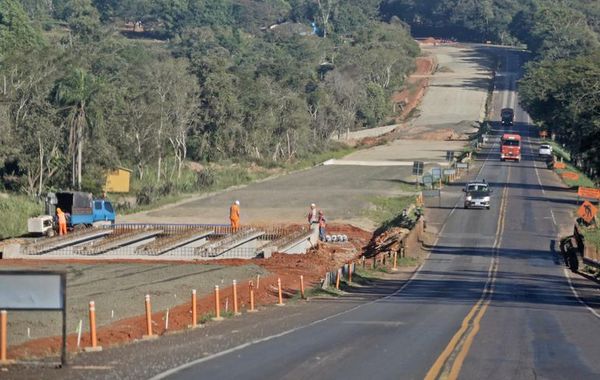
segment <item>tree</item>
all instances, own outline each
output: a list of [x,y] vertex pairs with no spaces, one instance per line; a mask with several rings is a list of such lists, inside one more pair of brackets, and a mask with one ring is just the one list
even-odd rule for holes
[[33,28],[27,15],[18,1],[12,0],[3,0],[0,3],[0,60],[15,51],[26,50],[43,45],[43,40],[40,33]]
[[94,98],[99,89],[99,84],[95,76],[89,73],[85,69],[76,68],[65,78],[59,81],[55,90],[55,102],[66,110],[66,121],[69,128],[69,149],[72,159],[72,185],[81,190],[84,142],[85,138],[86,129],[92,121],[88,112],[88,108],[92,105]]

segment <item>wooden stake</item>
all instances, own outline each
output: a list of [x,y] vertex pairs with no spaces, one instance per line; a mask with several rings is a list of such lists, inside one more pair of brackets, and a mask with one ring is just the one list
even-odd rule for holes
[[0,363],[8,363],[7,356],[7,310],[1,310],[0,313]]
[[191,302],[192,306],[192,323],[191,327],[196,329],[197,325],[197,304],[196,289],[193,289],[192,292],[192,298]]
[[304,299],[305,299],[305,295],[304,282],[303,275],[300,275],[300,284],[301,298]]
[[214,293],[215,299],[215,317],[211,319],[214,321],[219,321],[223,320],[223,317],[221,317],[220,310],[220,303],[219,286],[215,284],[215,289]]
[[254,288],[253,283],[251,280],[249,283],[249,290],[250,306],[250,310],[249,308],[248,312],[256,312],[254,301]]
[[279,277],[277,281],[278,285],[278,301],[277,305],[279,306],[283,306],[284,304],[282,298],[282,289],[281,280]]
[[336,279],[336,289],[339,290],[340,288],[340,281],[341,273],[341,269],[338,269]]
[[352,281],[352,265],[354,264],[350,263],[348,265],[348,282],[351,283]]
[[397,252],[395,251],[393,255],[393,266],[392,271],[398,271],[397,262]]
[[237,281],[235,280],[233,280],[233,301],[234,315],[236,316],[241,315],[241,314],[238,309],[238,305],[237,288]]

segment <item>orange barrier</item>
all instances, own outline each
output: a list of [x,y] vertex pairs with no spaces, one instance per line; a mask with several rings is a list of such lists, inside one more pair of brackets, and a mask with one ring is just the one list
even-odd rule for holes
[[241,315],[238,308],[237,286],[237,281],[235,280],[233,280],[233,297],[234,315],[236,316]]
[[192,306],[192,323],[191,327],[193,328],[197,327],[197,304],[196,289],[193,289],[192,292],[192,298],[191,302]]
[[250,310],[249,308],[248,312],[256,312],[254,300],[254,288],[253,283],[251,280],[249,283],[249,292],[250,306]]
[[90,336],[91,346],[83,349],[88,352],[93,351],[101,351],[102,347],[97,345],[97,334],[96,323],[95,302],[90,300],[89,305],[89,312],[90,332]]
[[152,323],[151,313],[152,315],[151,306],[150,295],[146,295],[145,298],[146,323],[147,331],[147,335],[143,337],[146,338],[153,338]]
[[304,299],[305,299],[305,295],[304,282],[303,275],[300,275],[300,284],[301,298]]
[[282,298],[282,289],[281,280],[279,277],[277,281],[278,283],[278,301],[277,305],[279,306],[283,306],[284,304]]
[[215,317],[212,318],[213,321],[219,321],[223,320],[223,317],[221,317],[220,310],[220,303],[219,286],[215,284],[215,289],[214,293],[215,299]]
[[7,356],[7,310],[1,310],[0,313],[0,363],[8,363]]
[[578,189],[578,196],[582,198],[585,198],[596,199],[600,200],[600,189],[584,187],[580,186]]
[[579,179],[579,175],[577,173],[571,172],[564,172],[560,174],[561,177],[565,179],[573,180],[575,181]]

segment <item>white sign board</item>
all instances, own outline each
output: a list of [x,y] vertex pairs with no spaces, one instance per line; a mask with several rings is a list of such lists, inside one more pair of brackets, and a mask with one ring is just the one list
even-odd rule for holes
[[64,306],[65,290],[64,275],[60,273],[38,272],[4,272],[0,271],[0,309],[5,310],[63,310]]

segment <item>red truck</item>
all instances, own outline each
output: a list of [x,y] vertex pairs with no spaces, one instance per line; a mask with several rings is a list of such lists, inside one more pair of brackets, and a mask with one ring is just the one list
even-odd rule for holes
[[517,134],[511,134],[507,133],[502,135],[501,142],[501,161],[510,160],[515,160],[520,163],[521,157],[521,136]]

